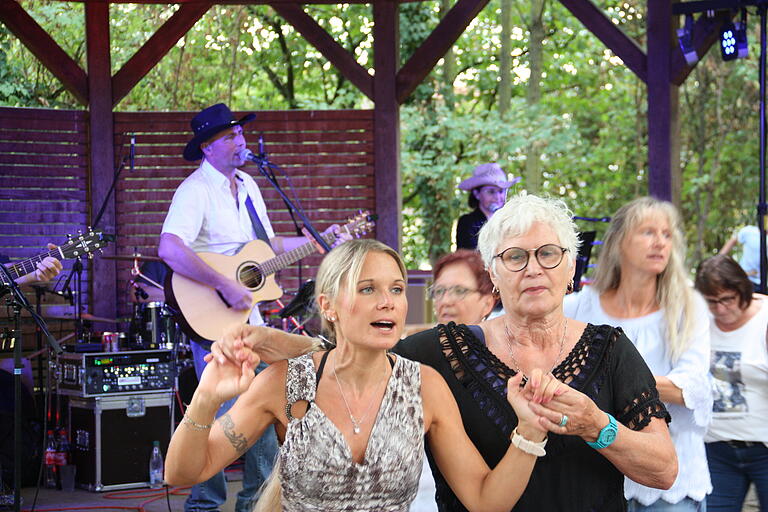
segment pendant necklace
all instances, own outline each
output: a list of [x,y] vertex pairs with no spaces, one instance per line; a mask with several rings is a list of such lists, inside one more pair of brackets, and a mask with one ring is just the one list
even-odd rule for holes
[[[504,322],[504,326],[507,338],[507,343],[510,357],[514,366],[514,370],[518,373],[522,373],[523,377],[522,382],[523,384],[528,381],[528,377],[521,369],[521,367],[514,356],[512,341],[512,336],[506,322]],[[551,374],[557,366],[563,353],[565,336],[566,338],[568,319],[566,316],[562,336],[560,340],[559,352],[550,371]]]
[[[340,393],[347,410],[348,414],[353,426],[353,433],[356,435],[361,433],[361,427],[372,407],[376,395],[374,392],[364,413],[358,421],[352,413],[351,409],[343,391],[340,380],[336,371],[336,361],[334,356],[333,373]],[[386,374],[386,367],[384,372]]]

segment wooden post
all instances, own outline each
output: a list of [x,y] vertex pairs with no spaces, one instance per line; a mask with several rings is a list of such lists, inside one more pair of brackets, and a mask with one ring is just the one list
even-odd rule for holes
[[661,0],[647,0],[647,61],[650,72],[647,77],[648,97],[648,186],[649,194],[660,199],[672,200],[672,182],[671,178],[672,154],[672,131],[670,124],[673,108],[672,102],[677,100],[677,95],[672,95],[672,71],[670,61],[670,49],[672,42],[672,2]]
[[376,211],[379,216],[377,227],[377,238],[396,250],[400,249],[402,214],[401,179],[399,169],[400,148],[399,119],[399,109],[396,80],[399,61],[399,3],[395,0],[375,1],[373,5],[374,21],[374,63],[375,69],[373,94],[375,103],[374,124],[374,150],[376,201]]
[[[109,3],[86,2],[85,6],[88,86],[89,92],[89,195],[90,217],[92,223],[110,188],[114,173],[114,163],[111,61],[110,56]],[[117,308],[116,271],[114,262],[96,257],[91,264],[90,285],[92,312],[100,316],[115,317]],[[112,194],[98,226],[106,233],[116,233],[115,216],[115,200]],[[111,245],[107,251],[114,251]]]

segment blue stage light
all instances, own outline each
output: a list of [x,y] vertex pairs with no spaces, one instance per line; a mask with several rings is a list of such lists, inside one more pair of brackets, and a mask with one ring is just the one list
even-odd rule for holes
[[720,46],[722,58],[727,61],[742,58],[748,57],[748,43],[746,29],[746,11],[742,11],[742,21],[734,23],[729,21],[722,25],[720,39]]

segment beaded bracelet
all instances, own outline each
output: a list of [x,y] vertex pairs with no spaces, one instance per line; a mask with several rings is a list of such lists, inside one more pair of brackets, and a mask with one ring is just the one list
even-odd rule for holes
[[182,422],[187,424],[190,428],[201,431],[210,429],[212,426],[212,424],[200,424],[196,422],[189,417],[185,411],[185,413]]
[[514,446],[524,452],[539,457],[546,455],[546,452],[544,448],[547,442],[547,438],[540,442],[530,441],[517,432],[517,427],[512,431],[511,444]]

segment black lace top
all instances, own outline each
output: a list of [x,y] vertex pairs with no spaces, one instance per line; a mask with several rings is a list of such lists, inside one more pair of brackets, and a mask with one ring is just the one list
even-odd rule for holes
[[[458,404],[466,432],[490,467],[495,467],[508,449],[511,432],[517,424],[517,419],[506,399],[506,381],[517,373],[508,367],[486,348],[481,328],[450,323],[412,336],[400,342],[395,350],[398,354],[432,366],[445,378]],[[572,350],[553,372],[558,379],[590,397],[599,407],[633,430],[642,430],[654,416],[669,421],[667,410],[659,399],[653,376],[640,355],[620,329],[605,325],[597,326],[589,324]],[[626,506],[623,494],[623,475],[596,450],[589,447],[580,437],[560,435],[549,433],[545,456],[537,460],[528,485],[513,511],[560,511],[589,512],[624,511]],[[431,453],[427,452],[436,485],[436,500],[439,511],[466,511],[437,468]]]

